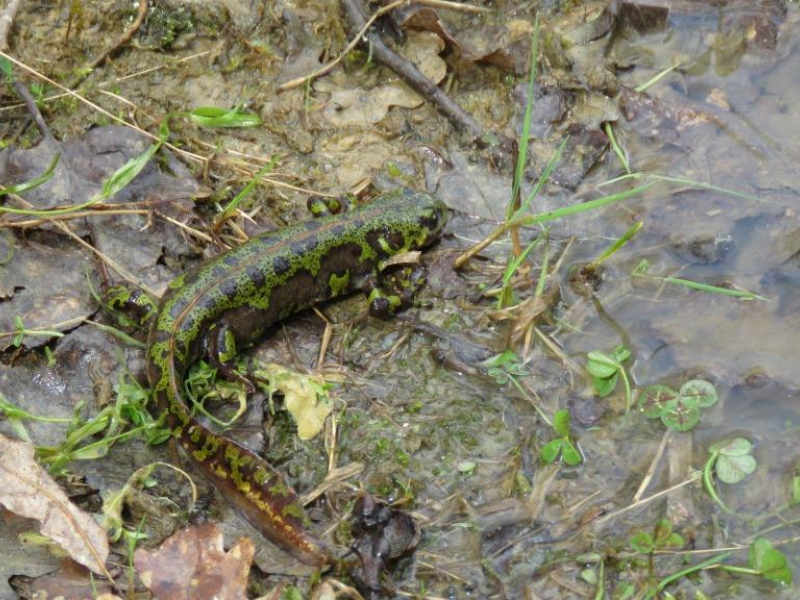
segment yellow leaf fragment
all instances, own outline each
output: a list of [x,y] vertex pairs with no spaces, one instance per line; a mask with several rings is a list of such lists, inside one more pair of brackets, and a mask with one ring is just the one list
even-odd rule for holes
[[277,364],[268,364],[262,370],[268,379],[271,392],[281,392],[284,396],[284,404],[298,425],[298,437],[303,440],[309,439],[315,436],[323,427],[325,420],[332,410],[332,404],[325,393],[322,379],[318,377],[300,374]]

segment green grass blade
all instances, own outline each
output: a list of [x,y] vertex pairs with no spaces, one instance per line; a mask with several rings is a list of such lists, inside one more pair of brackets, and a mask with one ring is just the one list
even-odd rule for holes
[[157,141],[142,153],[127,162],[103,182],[102,192],[84,203],[60,209],[46,209],[42,210],[32,209],[18,209],[6,207],[0,207],[0,212],[31,216],[52,217],[75,212],[101,202],[119,191],[129,184],[141,171],[166,140],[169,133],[168,129],[162,124]]
[[506,218],[509,219],[512,217],[514,202],[518,195],[523,181],[525,168],[527,164],[527,154],[530,134],[532,109],[534,99],[535,87],[535,81],[537,74],[538,40],[539,36],[539,23],[537,14],[534,24],[534,29],[531,40],[531,52],[528,85],[528,99],[526,104],[521,137],[519,144],[517,161],[512,189],[511,198],[507,210]]
[[248,182],[245,186],[231,201],[225,208],[220,215],[218,222],[223,221],[233,215],[238,206],[252,191],[264,175],[273,169],[280,159],[280,155],[276,155],[271,158],[270,162],[257,172]]
[[630,174],[631,172],[630,166],[624,150],[619,145],[614,135],[612,126],[610,122],[605,122],[604,129],[606,134],[611,144],[612,148],[626,172]]
[[564,150],[569,140],[568,136],[561,143],[533,188],[514,215],[514,221],[526,211],[531,203],[538,195],[544,185],[549,179],[552,172],[559,163]]
[[643,92],[650,87],[659,81],[674,70],[678,68],[681,63],[678,63],[674,65],[663,70],[647,81],[639,85],[634,88],[636,92]]
[[656,589],[650,591],[644,600],[650,600],[666,588],[667,585],[687,575],[709,568],[713,568],[718,566],[733,553],[731,552],[725,552],[717,556],[712,557],[706,560],[670,575],[660,580]]
[[636,235],[636,233],[644,226],[644,221],[638,221],[631,227],[595,260],[590,264],[594,267],[597,267],[614,254]]
[[549,242],[549,230],[545,227],[544,232],[545,244],[540,273],[534,295],[537,298],[541,297],[545,290],[548,273],[549,263],[548,240]]
[[566,207],[549,212],[515,218],[512,224],[523,226],[530,226],[576,214],[582,213],[624,200],[637,195],[656,185],[657,182],[653,181],[640,186],[635,187],[625,191],[606,196],[582,203]]
[[132,158],[105,180],[100,195],[93,200],[98,202],[109,198],[126,187],[144,168],[161,146],[165,140],[160,137],[157,142],[148,147],[146,150],[137,156]]
[[667,176],[655,174],[647,174],[646,177],[662,181],[687,185],[697,188],[719,192],[728,195],[760,203],[770,204],[774,204],[773,202],[756,197],[745,193],[716,186],[706,183],[688,179]]
[[186,113],[181,113],[200,126],[210,128],[236,128],[255,127],[261,125],[262,122],[259,116],[254,113],[245,112],[241,112],[240,105],[232,109],[227,109],[216,107],[200,107]]
[[717,294],[749,300],[768,300],[768,298],[759,295],[747,290],[736,290],[680,278],[669,276],[667,277],[653,277],[669,283],[679,284],[694,290]]

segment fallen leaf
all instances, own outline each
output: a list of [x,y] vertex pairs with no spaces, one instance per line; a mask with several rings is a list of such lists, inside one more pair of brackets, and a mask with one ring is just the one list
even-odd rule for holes
[[34,450],[31,445],[10,439],[0,434],[0,504],[17,515],[38,520],[41,524],[41,533],[58,543],[74,560],[96,573],[106,575],[105,563],[109,552],[105,531],[86,513],[77,508],[55,482],[34,460]]
[[97,600],[117,600],[118,596],[112,594],[113,589],[110,583],[93,579],[86,568],[68,559],[55,571],[35,577],[24,575],[13,575],[8,582],[20,598],[58,598],[64,600],[83,600],[89,598]]
[[269,393],[279,392],[284,395],[284,404],[298,425],[298,437],[303,440],[312,438],[321,430],[328,415],[332,409],[332,405],[322,387],[322,382],[313,377],[298,373],[276,364],[269,364],[259,370],[269,381]]
[[223,547],[223,534],[215,524],[203,524],[179,532],[169,538],[156,550],[138,549],[134,556],[134,563],[140,577],[153,594],[161,600],[178,600],[200,598],[214,598],[218,600],[245,600],[248,576],[254,553],[254,544],[247,538],[240,538],[226,554]]

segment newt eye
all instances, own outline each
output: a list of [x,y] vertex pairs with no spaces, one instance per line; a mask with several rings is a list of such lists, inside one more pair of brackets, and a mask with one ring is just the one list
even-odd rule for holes
[[400,232],[394,231],[386,234],[384,238],[392,251],[399,251],[403,246],[405,242],[404,237]]

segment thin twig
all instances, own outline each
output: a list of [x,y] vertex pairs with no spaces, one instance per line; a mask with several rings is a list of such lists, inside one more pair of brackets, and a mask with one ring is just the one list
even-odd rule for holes
[[22,99],[31,117],[36,125],[46,144],[52,144],[54,140],[45,121],[41,114],[35,101],[25,85],[15,78],[13,82],[13,86],[15,91]]
[[450,10],[466,12],[488,13],[493,11],[489,8],[459,3],[455,2],[451,2],[444,0],[417,0],[409,3],[423,5]]
[[131,215],[145,215],[149,214],[149,210],[135,209],[119,209],[117,210],[102,210],[104,211],[90,210],[79,211],[58,215],[53,217],[11,221],[0,220],[0,228],[28,228],[38,226],[56,221],[64,221],[73,220],[81,218],[90,218],[96,216]]
[[700,474],[694,474],[687,479],[666,489],[656,493],[646,498],[640,500],[618,510],[608,514],[597,520],[591,523],[592,529],[596,531],[600,526],[612,520],[629,511],[640,507],[652,501],[662,497],[690,484],[697,482],[700,478]]
[[641,498],[649,486],[655,474],[658,464],[666,449],[667,444],[671,436],[671,429],[667,428],[665,432],[655,455],[646,473],[633,497],[633,502],[638,502]]

